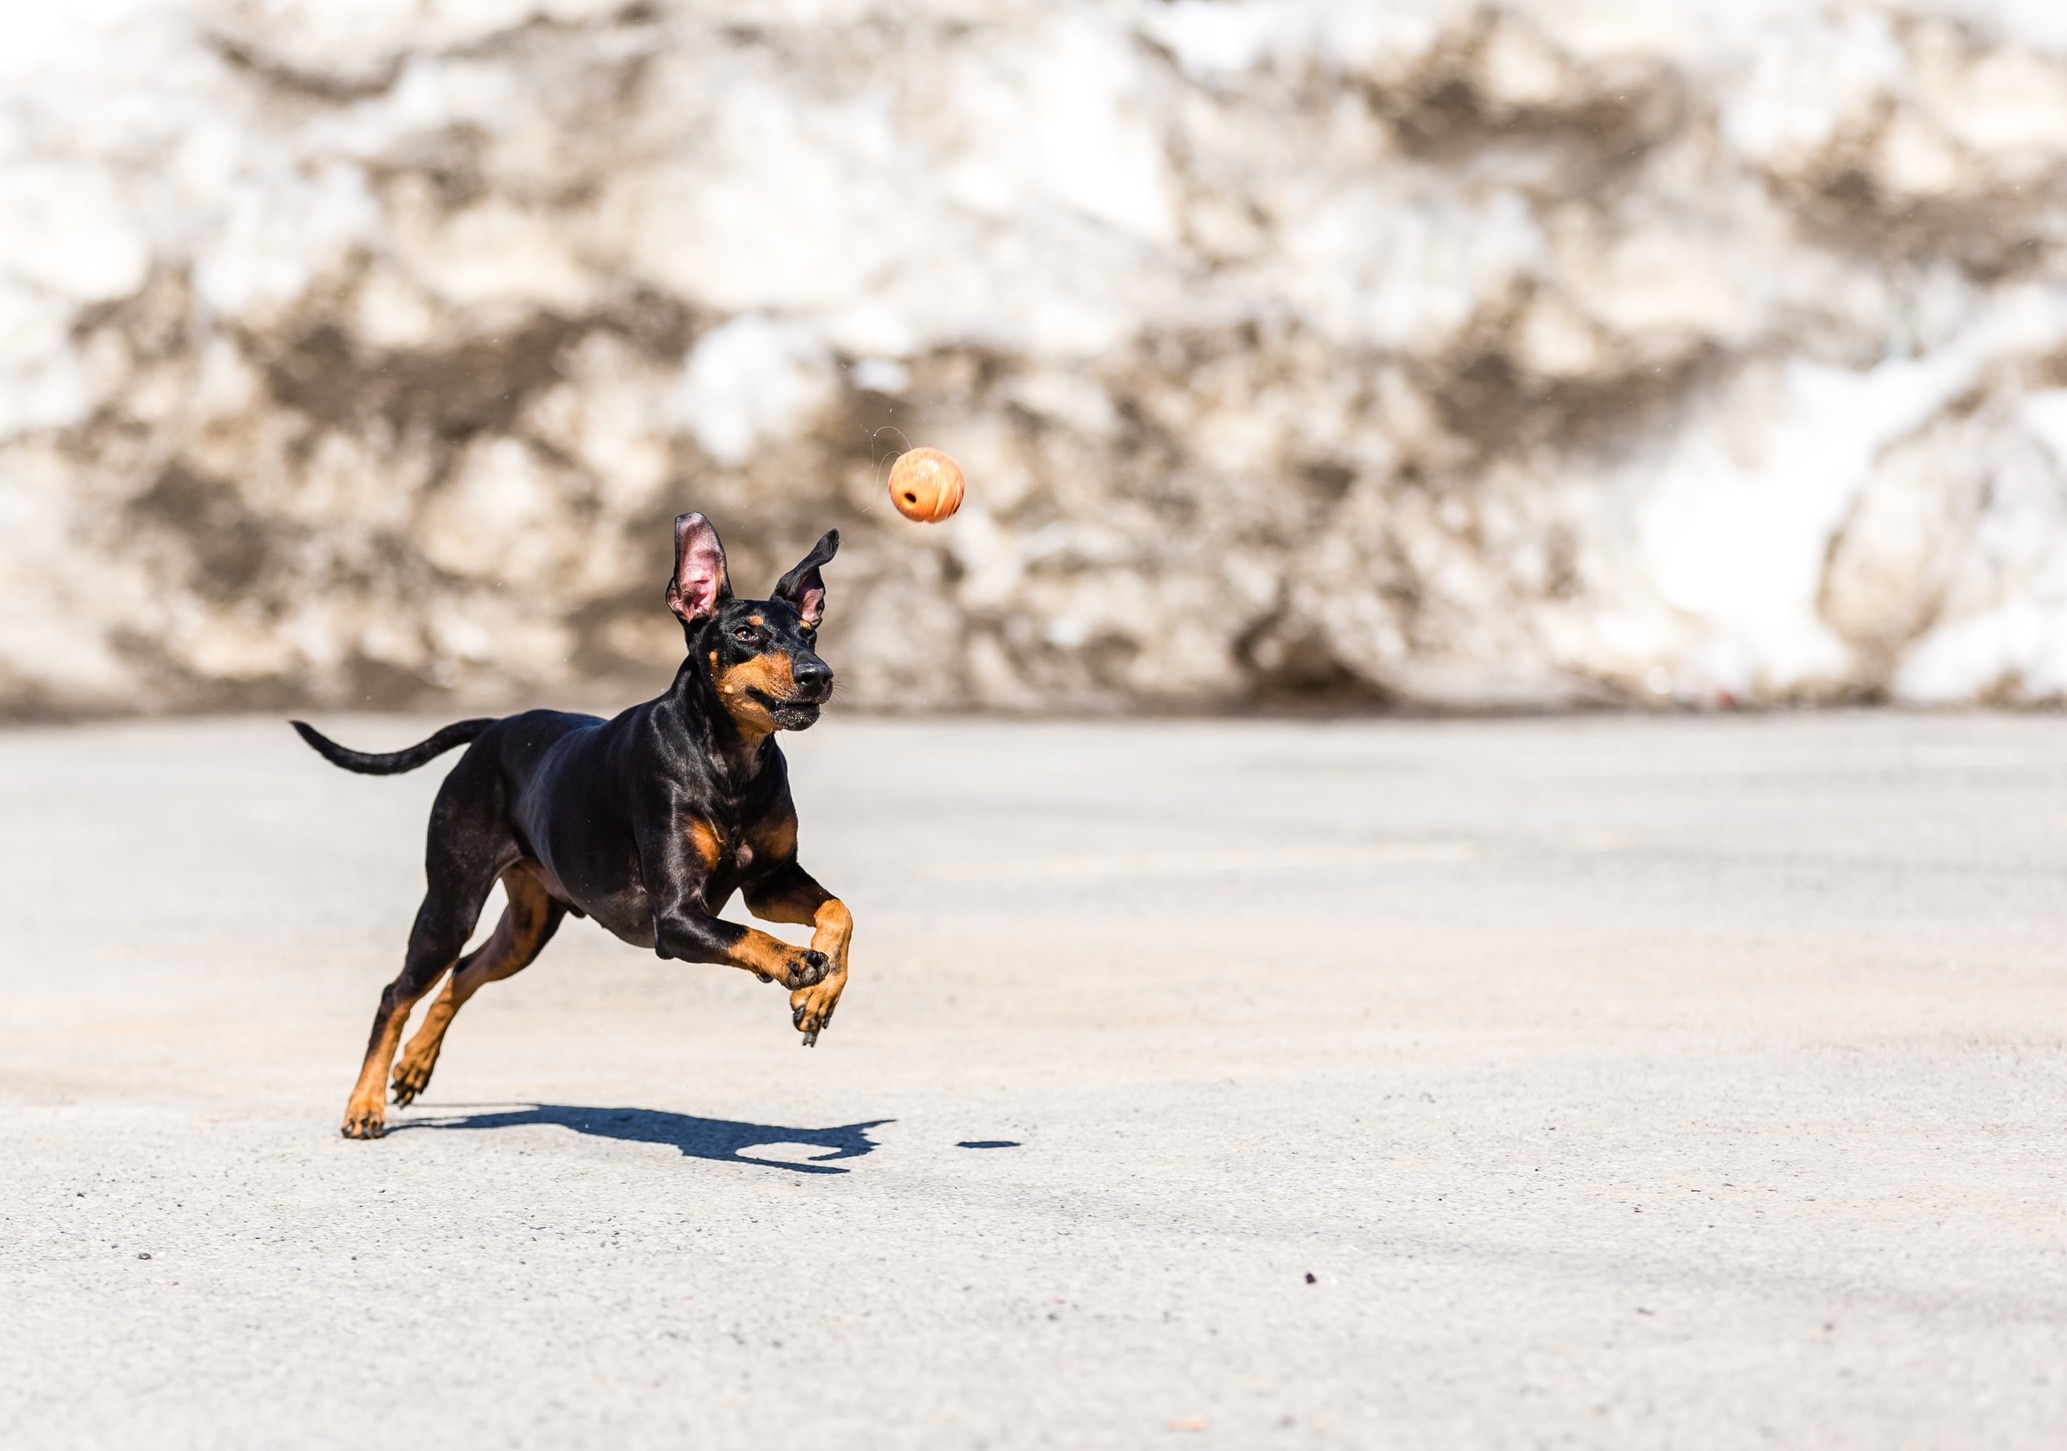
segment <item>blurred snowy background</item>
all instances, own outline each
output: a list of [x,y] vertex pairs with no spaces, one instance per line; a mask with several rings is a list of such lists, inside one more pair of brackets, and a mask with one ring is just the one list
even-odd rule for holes
[[[842,528],[827,647],[856,701],[885,706],[1097,709],[1308,702],[1490,707],[1626,702],[2048,700],[2067,690],[2067,4],[1932,0],[1172,0],[56,0],[0,10],[0,713],[565,700],[664,680],[681,644],[660,600],[672,513],[697,506],[720,521],[740,584],[760,589],[821,529]],[[902,522],[879,500],[893,430],[956,453],[972,481],[963,514],[934,530]]]

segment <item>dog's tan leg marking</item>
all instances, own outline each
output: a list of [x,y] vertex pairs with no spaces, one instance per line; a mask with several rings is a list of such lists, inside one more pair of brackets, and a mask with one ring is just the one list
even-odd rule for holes
[[396,1065],[391,1081],[394,1104],[404,1107],[420,1095],[429,1082],[442,1047],[443,1038],[459,1008],[485,984],[511,976],[533,962],[541,948],[552,911],[551,900],[539,879],[520,863],[501,877],[509,902],[488,942],[461,958]]
[[[827,971],[819,982],[798,987],[791,996],[793,1021],[808,1045],[814,1045],[819,1031],[827,1025],[845,987],[853,923],[850,911],[792,860],[746,897],[749,909],[764,920],[814,925],[812,948],[827,957]],[[794,850],[794,821],[778,826],[790,849]]]
[[430,988],[413,995],[403,995],[392,985],[383,994],[374,1032],[360,1074],[348,1103],[341,1132],[348,1138],[369,1139],[382,1137],[384,1133],[384,1090],[388,1066],[393,1058],[411,1009]]
[[745,936],[729,950],[729,959],[733,965],[789,987],[801,990],[808,985],[804,979],[809,970],[804,961],[804,950],[758,929],[743,928]]
[[847,977],[847,961],[853,926],[851,913],[838,898],[827,898],[813,914],[814,932],[812,947],[826,955],[831,965],[829,973],[819,983],[793,993],[791,1000],[794,1022],[808,1044],[814,1044],[819,1031],[828,1024],[843,992]]

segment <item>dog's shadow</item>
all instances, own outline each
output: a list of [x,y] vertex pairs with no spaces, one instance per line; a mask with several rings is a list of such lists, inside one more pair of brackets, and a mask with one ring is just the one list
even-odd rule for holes
[[[483,1130],[552,1124],[591,1136],[672,1146],[688,1157],[819,1174],[837,1174],[849,1171],[826,1161],[862,1157],[877,1147],[868,1137],[868,1131],[892,1120],[880,1120],[829,1128],[810,1129],[758,1124],[638,1108],[587,1107],[547,1104],[472,1113],[427,1113],[390,1124],[389,1132],[428,1130]],[[745,1151],[781,1145],[822,1150],[801,1161],[756,1156]]]

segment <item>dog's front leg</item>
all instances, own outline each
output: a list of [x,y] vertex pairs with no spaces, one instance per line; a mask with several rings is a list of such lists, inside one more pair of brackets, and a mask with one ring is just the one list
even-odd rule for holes
[[764,920],[813,925],[812,948],[826,956],[831,968],[820,982],[792,993],[793,1023],[803,1035],[804,1046],[814,1046],[820,1031],[827,1026],[843,992],[847,979],[848,954],[852,932],[852,916],[846,907],[791,859],[765,878],[747,887],[743,895],[749,910]]
[[717,857],[715,833],[691,816],[687,830],[651,830],[641,835],[641,875],[653,912],[654,950],[663,958],[726,964],[752,972],[765,981],[777,981],[793,991],[818,983],[830,969],[828,959],[820,951],[795,947],[766,933],[719,919],[707,906],[706,889],[711,868]]
[[822,981],[831,969],[829,957],[817,949],[796,947],[764,932],[721,920],[689,902],[655,913],[655,950],[660,957],[725,964],[750,971],[765,981],[775,981],[794,991],[810,987]]

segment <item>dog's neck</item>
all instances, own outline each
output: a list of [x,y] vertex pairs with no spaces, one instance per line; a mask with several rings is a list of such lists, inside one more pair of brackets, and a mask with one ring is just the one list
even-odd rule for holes
[[744,728],[724,704],[711,676],[704,653],[693,646],[664,699],[682,731],[703,749],[705,755],[721,774],[721,785],[731,791],[743,791],[766,767],[774,731],[754,731]]

